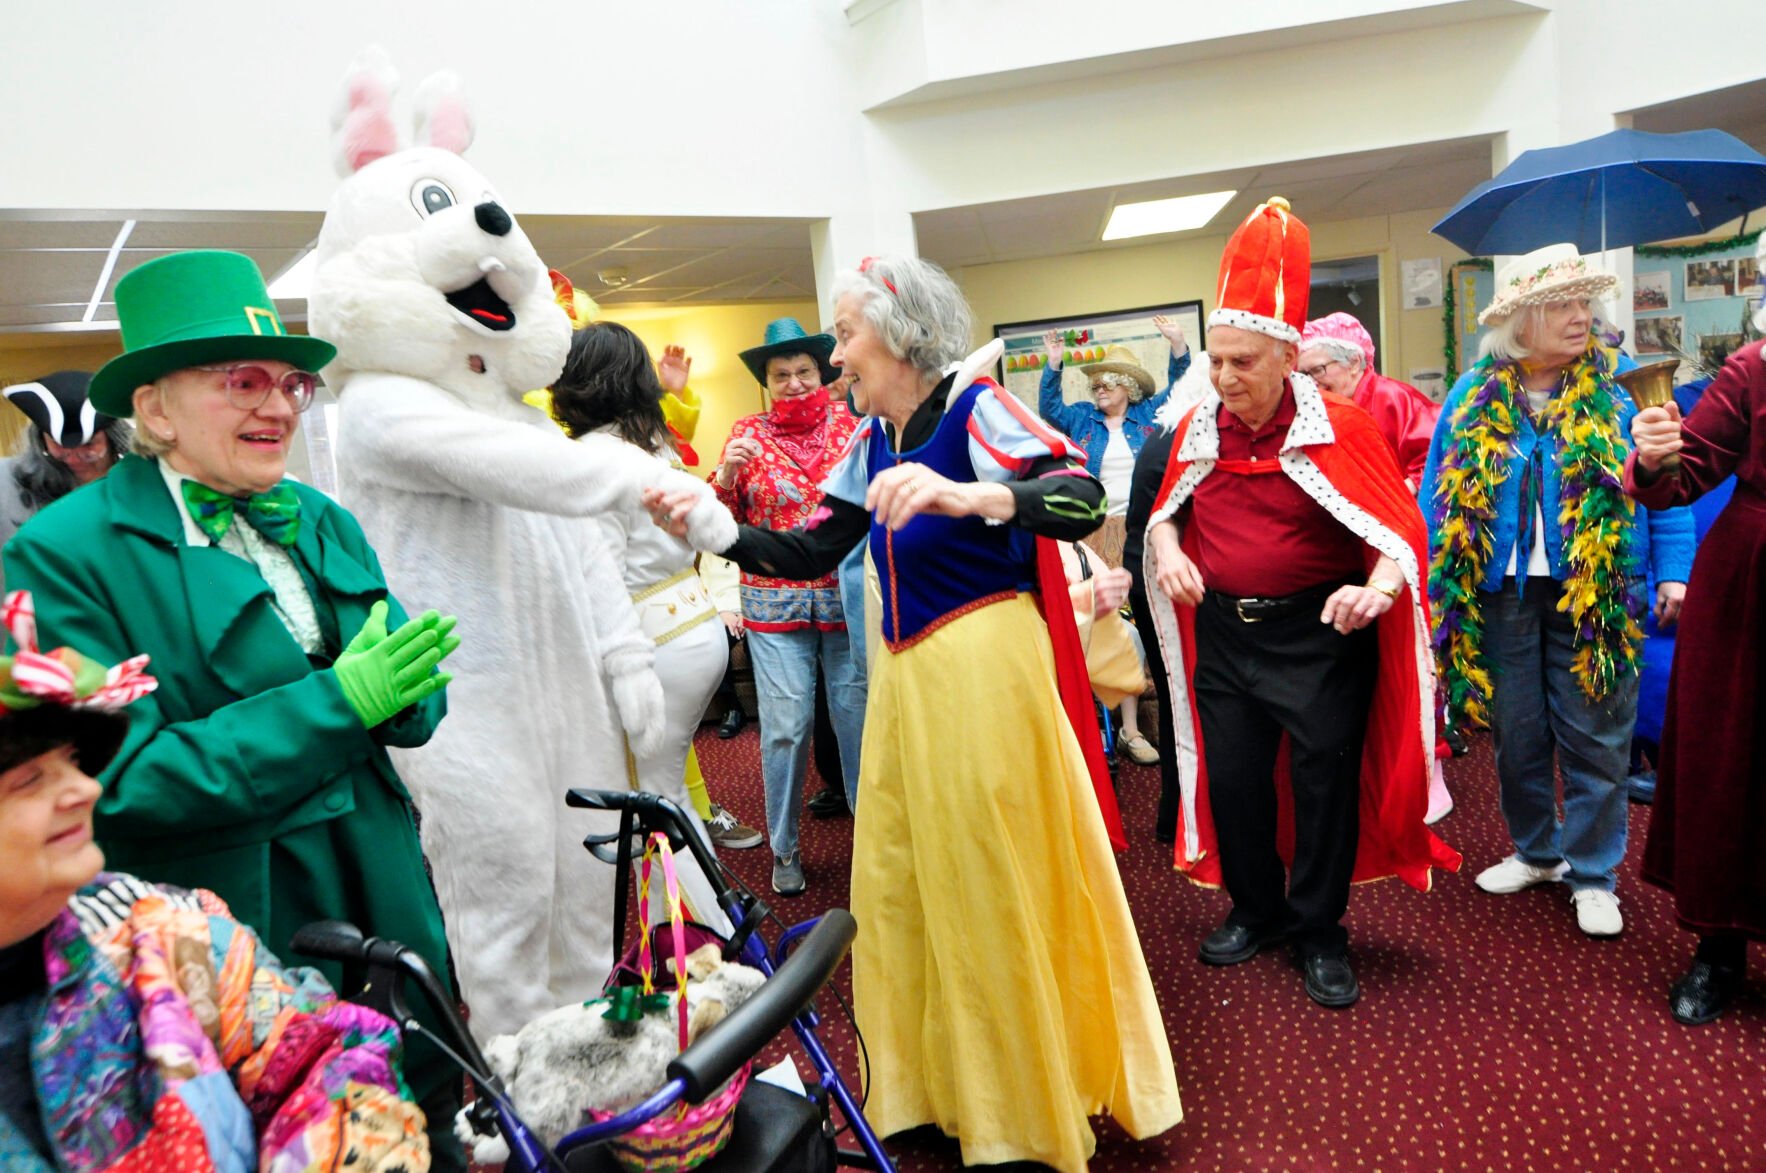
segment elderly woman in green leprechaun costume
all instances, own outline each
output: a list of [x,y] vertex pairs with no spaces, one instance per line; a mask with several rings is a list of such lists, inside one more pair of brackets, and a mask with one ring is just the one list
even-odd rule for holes
[[[203,251],[171,255],[140,266],[117,283],[116,300],[125,351],[96,374],[88,392],[98,411],[137,420],[137,450],[104,479],[62,498],[24,525],[3,553],[7,585],[33,592],[44,637],[114,661],[139,652],[150,655],[160,688],[133,706],[128,735],[103,775],[95,831],[112,865],[150,880],[213,890],[280,955],[288,956],[292,933],[313,919],[340,918],[417,949],[439,974],[448,970],[440,912],[421,857],[410,797],[391,765],[386,747],[425,744],[446,710],[437,665],[458,644],[450,620],[431,613],[409,620],[392,595],[355,518],[323,494],[284,479],[289,447],[333,346],[315,338],[287,335],[253,261],[233,252]],[[425,1038],[409,1042],[409,1079],[430,1120],[437,1168],[460,1164],[459,1148],[447,1130],[459,1098],[459,1075]],[[334,986],[344,975],[321,965]]]

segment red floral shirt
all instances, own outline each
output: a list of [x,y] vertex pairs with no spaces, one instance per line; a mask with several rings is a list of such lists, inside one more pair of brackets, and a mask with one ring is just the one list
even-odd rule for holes
[[[857,429],[858,421],[843,403],[833,403],[825,429],[820,466],[806,469],[783,445],[765,412],[740,418],[733,427],[729,438],[747,437],[760,443],[762,454],[742,467],[728,490],[718,483],[715,472],[709,477],[717,495],[740,523],[780,531],[802,528],[822,502],[821,480],[832,472]],[[825,630],[845,629],[839,598],[837,573],[806,582],[754,575],[744,571],[740,577],[744,625],[759,631],[789,631],[813,627]]]

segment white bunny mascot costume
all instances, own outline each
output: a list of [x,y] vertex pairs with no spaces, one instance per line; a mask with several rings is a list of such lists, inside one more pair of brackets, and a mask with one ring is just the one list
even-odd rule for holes
[[[398,754],[398,769],[413,791],[473,1030],[483,1038],[516,1029],[561,1004],[595,996],[612,961],[613,873],[580,846],[585,833],[614,830],[610,817],[564,809],[567,788],[628,786],[624,732],[641,752],[662,733],[663,698],[645,635],[592,517],[653,485],[705,486],[644,459],[607,460],[568,440],[520,395],[555,380],[567,354],[570,324],[552,297],[545,266],[488,181],[458,154],[471,142],[471,122],[452,75],[430,77],[416,93],[417,146],[403,147],[389,110],[394,78],[383,54],[370,49],[353,66],[334,122],[336,159],[344,178],[323,223],[309,310],[313,331],[339,347],[327,377],[340,391],[337,458],[342,494],[361,521],[403,601],[459,616],[448,716],[426,748]],[[735,523],[708,494],[692,517],[698,546],[732,541]]]

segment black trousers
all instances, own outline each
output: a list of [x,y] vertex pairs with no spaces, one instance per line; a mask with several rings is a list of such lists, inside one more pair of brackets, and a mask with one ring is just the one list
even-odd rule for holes
[[[1181,794],[1169,677],[1160,654],[1160,645],[1151,607],[1155,605],[1142,590],[1136,589],[1130,591],[1129,600],[1135,625],[1141,637],[1148,661],[1148,673],[1152,676],[1157,699],[1161,789],[1155,824],[1155,834],[1165,841],[1173,840],[1175,834]],[[1161,594],[1156,605],[1170,607],[1170,602]]]
[[[1357,847],[1360,761],[1377,666],[1377,637],[1371,626],[1345,636],[1319,620],[1323,597],[1254,623],[1242,620],[1230,599],[1210,593],[1197,609],[1195,691],[1208,776],[1208,788],[1226,889],[1234,902],[1229,921],[1261,930],[1290,929],[1303,951],[1338,952],[1346,947],[1347,935],[1339,923],[1345,912]],[[1277,804],[1274,773],[1282,733],[1288,734],[1295,841],[1291,871],[1286,880],[1277,847]]]

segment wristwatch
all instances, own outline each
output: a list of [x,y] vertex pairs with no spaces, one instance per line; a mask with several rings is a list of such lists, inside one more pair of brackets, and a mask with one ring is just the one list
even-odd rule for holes
[[1367,588],[1385,595],[1395,602],[1403,588],[1403,583],[1378,580],[1373,580],[1365,584]]

